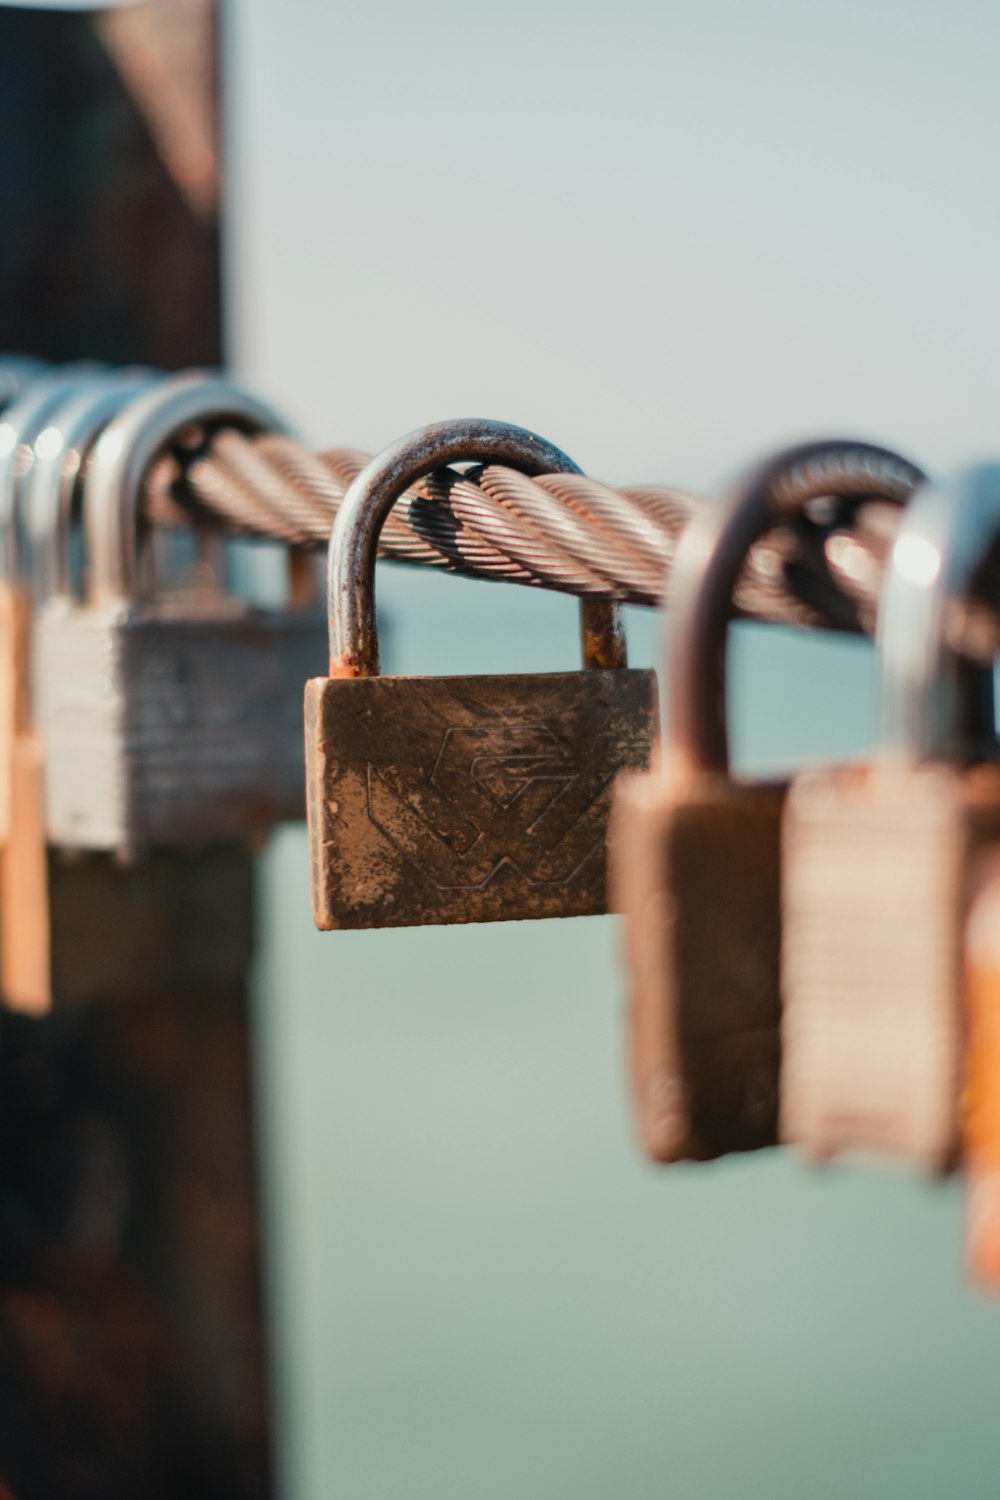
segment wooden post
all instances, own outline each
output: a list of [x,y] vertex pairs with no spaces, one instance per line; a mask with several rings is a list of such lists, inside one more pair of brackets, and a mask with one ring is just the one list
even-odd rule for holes
[[[231,846],[194,853],[167,853],[113,876],[122,888],[121,929],[93,931],[80,881],[82,909],[58,902],[60,954],[71,964],[75,1004],[39,1019],[0,1013],[0,1500],[264,1500],[272,1491],[249,1057],[247,977],[254,937],[253,858],[247,849]],[[93,13],[0,9],[0,285],[0,348],[57,360],[84,358],[172,367],[220,363],[219,183],[213,0],[155,0],[123,10]],[[136,879],[154,885],[162,918],[143,939],[144,977],[134,990],[116,978],[115,944],[141,941],[129,927],[129,894]]]

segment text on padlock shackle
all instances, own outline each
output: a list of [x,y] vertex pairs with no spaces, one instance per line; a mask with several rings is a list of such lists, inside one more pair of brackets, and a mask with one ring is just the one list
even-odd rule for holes
[[31,573],[36,604],[57,597],[68,598],[71,592],[70,531],[88,452],[106,426],[136,394],[166,378],[158,372],[135,368],[98,374],[67,396],[53,413],[46,427],[39,435],[23,502],[24,516],[31,544]]
[[[437,469],[459,461],[507,465],[533,477],[547,473],[580,473],[579,468],[559,449],[528,430],[510,424],[484,419],[459,419],[427,425],[408,434],[380,452],[355,478],[339,507],[331,536],[328,557],[328,602],[331,677],[377,676],[380,668],[375,608],[375,572],[379,535],[395,503],[409,487]],[[626,654],[619,605],[602,598],[581,598],[585,666],[597,668],[625,668]]]
[[966,469],[951,478],[925,485],[913,500],[895,540],[885,576],[877,630],[877,643],[881,674],[882,733],[879,746],[884,760],[896,764],[955,759],[968,749],[968,738],[962,721],[964,688],[972,671],[981,688],[981,729],[991,747],[995,743],[992,693],[993,677],[991,668],[972,667],[956,654],[949,642],[948,613],[967,601],[976,571],[1000,536],[1000,465],[980,465]]
[[726,644],[732,596],[751,548],[780,522],[800,516],[809,504],[825,497],[862,502],[873,499],[904,505],[925,476],[896,453],[876,445],[847,440],[810,441],[769,458],[736,485],[718,505],[702,508],[685,530],[678,547],[672,579],[671,626],[667,644],[663,734],[664,762],[676,770],[729,772],[729,745],[726,710]]
[[166,379],[130,402],[104,429],[93,450],[86,483],[85,529],[91,602],[134,604],[138,587],[140,511],[144,481],[152,465],[178,432],[195,423],[232,426],[245,432],[287,433],[287,426],[271,408],[218,373],[196,372]]

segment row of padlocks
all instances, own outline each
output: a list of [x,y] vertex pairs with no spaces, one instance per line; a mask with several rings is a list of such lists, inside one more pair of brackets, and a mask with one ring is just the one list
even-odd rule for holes
[[[263,610],[225,588],[213,534],[196,535],[194,565],[177,578],[141,518],[145,478],[167,446],[196,448],[219,425],[257,432],[281,426],[271,412],[220,377],[69,367],[55,371],[11,362],[0,369],[6,403],[0,426],[2,733],[0,966],[6,1002],[28,1011],[141,988],[150,965],[169,961],[157,934],[172,849],[244,845],[307,810],[315,922],[323,929],[540,918],[623,911],[631,982],[631,1068],[640,1138],[655,1161],[703,1160],[787,1142],[815,1160],[866,1151],[938,1172],[964,1158],[972,1187],[973,1262],[1000,1280],[1000,1042],[991,1013],[1000,1000],[1000,877],[989,856],[1000,826],[991,669],[968,666],[951,649],[950,619],[1000,530],[1000,469],[981,468],[932,486],[889,451],[860,444],[816,444],[777,455],[689,525],[674,563],[663,741],[655,754],[655,674],[628,670],[616,603],[583,600],[584,670],[553,674],[404,678],[380,676],[373,589],[380,531],[395,504],[419,479],[452,462],[500,463],[533,474],[573,469],[565,455],[528,432],[490,421],[439,423],[388,447],[359,474],[338,510],[329,549],[327,609],[291,563],[287,604]],[[905,504],[878,615],[885,739],[868,763],[757,785],[730,775],[725,717],[725,640],[734,597],[750,548],[778,521],[832,495]],[[214,866],[201,911],[226,904],[225,875]],[[97,959],[83,960],[82,932],[101,933]]]

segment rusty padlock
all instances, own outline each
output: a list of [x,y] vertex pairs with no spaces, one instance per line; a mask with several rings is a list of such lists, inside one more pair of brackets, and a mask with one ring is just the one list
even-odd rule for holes
[[308,683],[305,696],[308,811],[314,919],[320,929],[419,925],[581,915],[605,911],[605,843],[611,785],[618,771],[647,764],[653,724],[654,674],[627,669],[617,606],[597,599],[583,602],[585,671],[495,676],[380,677],[374,609],[375,560],[381,527],[404,490],[441,466],[465,460],[509,465],[530,474],[577,471],[565,455],[528,432],[502,423],[469,420],[435,424],[404,438],[377,456],[356,478],[342,504],[331,535],[329,567],[330,673]]
[[738,780],[730,773],[726,707],[726,641],[733,594],[752,546],[779,522],[801,516],[813,502],[832,498],[902,500],[920,476],[893,453],[863,443],[821,442],[786,451],[757,468],[719,504],[706,509],[689,524],[678,547],[671,588],[672,621],[667,650],[662,767],[643,777],[623,778],[615,802],[611,893],[625,914],[625,953],[631,978],[630,1035],[632,1081],[638,1134],[646,1153],[655,1161],[703,1160],[775,1144],[777,1137],[780,999],[780,820],[787,782]]
[[[135,900],[121,901],[121,876],[115,871],[101,872],[55,859],[47,847],[44,814],[44,744],[35,727],[29,693],[22,686],[29,675],[31,611],[53,592],[67,591],[68,548],[65,544],[83,462],[99,432],[151,376],[139,372],[96,374],[64,396],[36,437],[2,513],[13,534],[7,553],[17,556],[21,578],[16,587],[21,654],[18,675],[22,688],[10,755],[10,821],[3,861],[3,899],[0,905],[0,985],[7,1007],[27,1013],[44,1014],[57,999],[71,1002],[89,990],[85,943],[70,950],[69,928],[78,933],[84,925],[105,930],[102,944],[88,945],[101,953],[100,970],[107,991],[122,968],[110,961],[123,950],[117,919],[129,908],[135,925]],[[80,915],[67,924],[66,911]]]
[[301,687],[324,653],[325,623],[317,604],[262,610],[218,588],[173,596],[144,592],[140,583],[140,500],[144,478],[155,459],[183,428],[221,424],[249,430],[281,429],[269,410],[218,376],[173,377],[137,397],[103,430],[90,458],[83,496],[88,589],[84,601],[65,594],[46,601],[38,614],[35,684],[39,725],[46,743],[46,825],[49,841],[60,848],[107,849],[130,855],[158,846],[199,846],[224,839],[257,837],[277,822],[303,816],[305,805],[301,742]]
[[784,1009],[781,1137],[812,1159],[825,1160],[848,1152],[874,1153],[929,1172],[948,1169],[958,1146],[960,1074],[963,1048],[962,949],[973,859],[1000,838],[1000,764],[982,757],[996,755],[991,671],[964,668],[950,645],[956,612],[966,602],[976,568],[1000,532],[1000,467],[981,467],[918,491],[899,528],[884,581],[877,632],[883,724],[882,741],[870,763],[837,772],[814,771],[798,778],[787,801],[784,835]]

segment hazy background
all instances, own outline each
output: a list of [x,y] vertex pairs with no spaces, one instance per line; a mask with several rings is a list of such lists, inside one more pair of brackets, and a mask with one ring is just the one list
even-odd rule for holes
[[[237,0],[231,20],[233,338],[244,377],[281,404],[313,443],[377,447],[425,420],[476,413],[534,426],[600,477],[711,486],[739,463],[791,437],[847,434],[881,439],[931,467],[997,452],[998,8],[993,3],[566,0],[341,4]],[[873,1174],[809,1172],[776,1154],[668,1174],[643,1167],[630,1140],[620,1054],[621,981],[611,920],[339,935],[311,931],[303,833],[280,837],[265,867],[267,943],[259,973],[260,1073],[267,1117],[273,1294],[288,1500],[628,1500],[837,1497],[996,1500],[1000,1483],[1000,1326],[995,1309],[962,1289],[959,1192]],[[744,629],[738,643],[732,711],[743,765],[859,748],[872,733],[871,666],[867,647]],[[394,626],[390,665],[413,672],[567,667],[577,649],[571,600],[383,569],[379,589]],[[656,622],[633,612],[633,660],[653,659]]]

